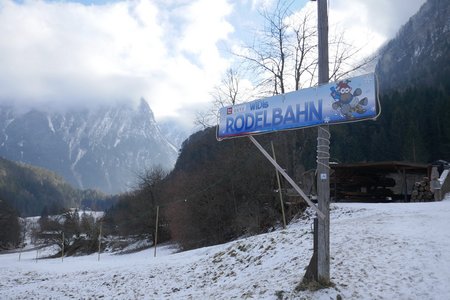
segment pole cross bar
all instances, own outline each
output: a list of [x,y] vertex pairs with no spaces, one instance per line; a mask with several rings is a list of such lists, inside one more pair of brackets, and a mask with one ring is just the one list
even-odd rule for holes
[[309,198],[301,189],[295,182],[284,170],[270,155],[259,143],[254,137],[250,135],[249,138],[254,144],[261,152],[272,164],[283,176],[292,186],[308,204],[311,208],[313,208],[321,219],[325,219],[325,214],[320,211],[319,209]]

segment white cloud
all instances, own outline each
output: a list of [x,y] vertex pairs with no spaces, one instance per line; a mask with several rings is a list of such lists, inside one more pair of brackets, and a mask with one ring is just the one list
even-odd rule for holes
[[[273,0],[148,0],[122,1],[99,5],[86,5],[70,2],[49,2],[38,0],[25,0],[22,4],[9,0],[0,0],[0,103],[11,102],[24,106],[52,106],[83,105],[116,101],[136,101],[142,97],[147,98],[158,119],[168,116],[177,117],[182,112],[193,112],[211,100],[210,92],[220,79],[230,62],[220,50],[221,41],[228,41],[231,37],[240,39],[245,36],[241,30],[252,24],[254,31],[258,25],[254,9],[273,6]],[[346,30],[348,37],[357,44],[366,44],[366,55],[395,34],[399,28],[415,12],[425,0],[411,0],[406,3],[401,0],[369,0],[365,1],[347,0],[330,1],[330,24],[337,23]],[[235,20],[235,27],[228,21],[228,17]],[[309,7],[316,3],[307,1]],[[235,47],[231,42],[227,47]]]
[[275,1],[276,0],[250,0],[251,2],[251,6],[253,10],[262,10],[267,9],[274,5]]
[[[355,49],[360,49],[352,59],[354,62],[367,57],[372,54],[387,41],[394,37],[402,25],[406,23],[410,17],[418,11],[420,7],[426,0],[411,0],[406,3],[402,0],[335,0],[329,2],[328,16],[329,26],[329,36],[331,41],[334,37],[344,33],[345,41],[353,45]],[[297,12],[298,15],[311,9],[315,11],[317,6],[316,2],[309,1],[302,9]],[[330,45],[330,58],[332,60],[333,50]]]
[[366,32],[371,32],[376,39],[387,41],[386,40],[394,37],[402,25],[406,23],[410,17],[418,11],[420,7],[426,0],[412,0],[408,1],[400,0],[335,0],[330,3],[330,11],[342,24],[346,28],[354,27],[365,28]]
[[209,101],[209,91],[219,80],[228,63],[219,52],[217,42],[227,39],[233,28],[225,18],[231,13],[231,7],[226,0],[214,1],[209,0],[158,2],[146,0],[119,2],[101,5],[85,5],[67,2],[26,1],[21,4],[8,0],[0,0],[0,102],[13,102],[19,105],[53,105],[60,106],[117,101],[136,101],[142,96],[148,100],[157,117],[174,115],[188,103],[192,106]]

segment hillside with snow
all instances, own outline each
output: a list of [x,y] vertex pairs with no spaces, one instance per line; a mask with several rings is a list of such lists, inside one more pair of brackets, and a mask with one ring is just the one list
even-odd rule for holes
[[60,259],[36,259],[36,250],[24,251],[19,262],[19,253],[0,254],[0,299],[101,299],[299,299],[335,299],[339,295],[344,299],[450,299],[450,195],[442,202],[374,204],[350,203],[332,204],[331,217],[331,279],[335,286],[327,289],[316,291],[296,291],[296,287],[301,280],[312,254],[311,218],[298,219],[286,229],[234,241],[226,244],[178,253],[173,246],[168,245],[158,248],[156,258],[153,248],[127,255],[102,254],[98,262],[98,254]]

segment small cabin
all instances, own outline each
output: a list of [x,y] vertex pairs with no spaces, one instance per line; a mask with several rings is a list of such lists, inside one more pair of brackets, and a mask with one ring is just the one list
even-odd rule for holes
[[330,195],[331,201],[337,202],[341,201],[386,202],[432,201],[434,199],[433,194],[430,190],[430,185],[431,165],[415,163],[392,161],[385,162],[362,163],[344,164],[330,164]]

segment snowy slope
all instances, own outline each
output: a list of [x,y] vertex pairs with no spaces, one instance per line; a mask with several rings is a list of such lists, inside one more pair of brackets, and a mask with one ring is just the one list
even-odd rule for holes
[[279,296],[288,299],[335,299],[339,294],[344,299],[450,299],[450,196],[445,201],[428,203],[366,204],[333,204],[331,216],[331,274],[335,287],[314,292],[296,292],[295,288],[301,280],[312,253],[311,219],[300,220],[283,230],[235,241],[227,244],[178,253],[168,246],[158,248],[158,256],[153,258],[153,249],[126,255],[103,254],[99,262],[96,255],[46,260],[35,261],[36,251],[22,253],[22,260],[18,261],[18,253],[0,255],[0,299],[46,298],[63,299],[73,298],[96,299],[247,299],[275,299]]

